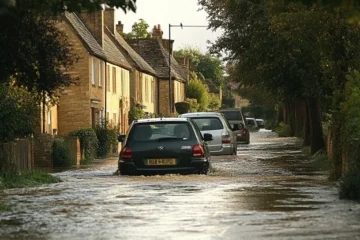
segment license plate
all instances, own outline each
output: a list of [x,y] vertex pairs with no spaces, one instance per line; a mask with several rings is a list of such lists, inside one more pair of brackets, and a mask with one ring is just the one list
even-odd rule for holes
[[238,134],[236,135],[240,137],[241,135],[242,134]]
[[176,165],[176,159],[148,159],[148,165]]

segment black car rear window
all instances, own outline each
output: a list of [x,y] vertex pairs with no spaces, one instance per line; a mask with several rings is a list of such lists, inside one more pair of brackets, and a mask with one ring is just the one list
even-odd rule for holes
[[219,118],[215,117],[202,117],[200,118],[192,118],[193,120],[197,125],[201,131],[215,130],[219,130],[224,128],[222,123]]
[[221,111],[221,112],[225,117],[228,120],[240,120],[241,122],[242,118],[239,111]]
[[135,124],[131,130],[129,134],[130,140],[135,141],[139,141],[143,142],[146,141],[169,140],[184,140],[193,139],[194,137],[193,129],[189,125],[189,123],[185,122],[150,122],[148,123]]

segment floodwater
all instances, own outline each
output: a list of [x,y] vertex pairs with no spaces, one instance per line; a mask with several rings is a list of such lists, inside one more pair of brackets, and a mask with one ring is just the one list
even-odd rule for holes
[[251,132],[251,143],[247,145],[239,145],[238,156],[217,156],[212,159],[214,172],[207,176],[199,175],[133,176],[114,176],[117,164],[116,159],[109,159],[100,164],[95,164],[86,168],[60,172],[53,174],[63,179],[62,183],[33,188],[13,189],[0,192],[0,200],[11,207],[12,211],[0,213],[0,239],[177,239],[360,239],[360,203],[338,199],[337,183],[327,181],[328,173],[314,170],[302,152],[300,143],[295,138],[277,138],[274,133],[267,131]]

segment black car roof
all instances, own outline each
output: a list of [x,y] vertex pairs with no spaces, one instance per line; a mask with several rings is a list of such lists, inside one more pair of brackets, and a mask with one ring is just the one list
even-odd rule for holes
[[164,122],[189,122],[189,119],[187,118],[150,118],[148,119],[143,119],[135,120],[134,123],[147,123]]

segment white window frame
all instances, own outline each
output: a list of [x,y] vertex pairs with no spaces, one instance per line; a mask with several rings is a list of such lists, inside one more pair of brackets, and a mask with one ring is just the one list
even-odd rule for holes
[[92,58],[92,65],[91,69],[92,73],[91,71],[91,77],[92,85],[95,85],[95,61],[93,57]]
[[102,87],[102,64],[100,60],[99,63],[99,80],[98,81],[99,87]]

